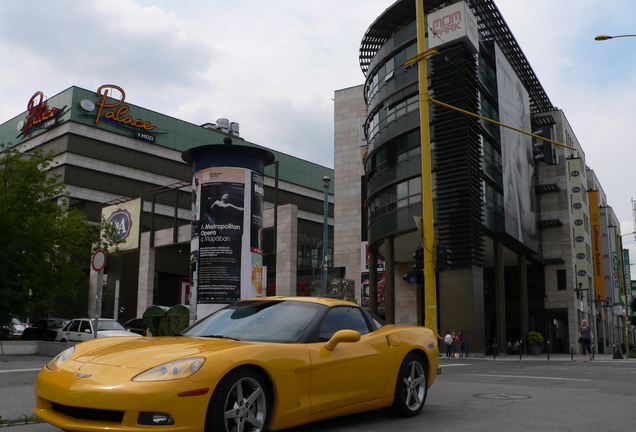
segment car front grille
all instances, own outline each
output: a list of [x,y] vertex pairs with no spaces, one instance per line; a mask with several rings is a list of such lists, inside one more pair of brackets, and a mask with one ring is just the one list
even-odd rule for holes
[[85,408],[62,405],[63,404],[53,403],[52,406],[53,410],[65,415],[76,418],[81,419],[111,422],[121,423],[124,414],[123,411],[117,411]]

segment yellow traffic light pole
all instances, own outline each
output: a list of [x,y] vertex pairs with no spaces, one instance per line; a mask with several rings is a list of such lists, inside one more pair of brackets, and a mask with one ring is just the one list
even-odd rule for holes
[[431,170],[430,136],[429,119],[429,102],[427,68],[426,57],[437,51],[433,50],[426,51],[424,16],[424,6],[422,0],[416,0],[417,49],[419,54],[410,62],[418,61],[419,100],[421,141],[420,148],[421,157],[422,211],[422,226],[423,262],[424,316],[424,325],[433,331],[439,337],[437,325],[437,318],[436,275],[434,261],[434,239],[433,200]]

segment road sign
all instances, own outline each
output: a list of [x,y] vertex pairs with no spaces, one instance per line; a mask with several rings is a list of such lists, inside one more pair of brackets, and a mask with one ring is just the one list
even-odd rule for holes
[[103,270],[105,266],[106,262],[106,253],[103,249],[99,249],[93,255],[91,264],[94,271],[99,272]]

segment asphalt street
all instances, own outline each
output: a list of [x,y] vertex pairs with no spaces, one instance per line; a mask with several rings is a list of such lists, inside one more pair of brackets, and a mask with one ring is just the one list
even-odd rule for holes
[[[419,416],[406,419],[390,417],[380,410],[345,417],[286,430],[286,432],[400,432],[461,430],[470,431],[499,431],[514,432],[534,430],[562,431],[585,430],[621,431],[633,429],[632,409],[636,394],[636,359],[613,360],[610,356],[597,356],[593,362],[583,362],[579,355],[573,359],[564,355],[553,355],[548,362],[546,356],[532,357],[477,358],[440,360],[440,373],[429,391],[425,407]],[[43,423],[7,426],[6,432],[61,432],[58,428]],[[5,396],[3,392],[0,396],[0,407]]]

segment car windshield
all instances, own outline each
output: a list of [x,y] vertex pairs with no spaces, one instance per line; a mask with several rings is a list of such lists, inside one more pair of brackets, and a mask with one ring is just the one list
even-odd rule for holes
[[117,330],[126,331],[126,330],[119,322],[115,321],[108,321],[98,320],[98,330]]
[[226,338],[248,341],[284,342],[289,343],[297,341],[321,311],[327,307],[319,304],[295,301],[256,301],[240,302],[224,308],[205,318],[183,332],[183,336]]

